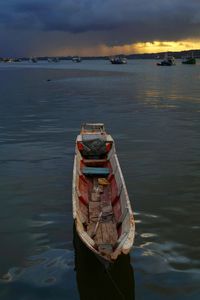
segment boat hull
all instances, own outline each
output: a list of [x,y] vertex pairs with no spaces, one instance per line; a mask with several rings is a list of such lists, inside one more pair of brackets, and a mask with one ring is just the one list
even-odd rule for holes
[[[103,139],[106,146],[110,143],[112,145],[106,157],[98,159],[84,157],[85,152],[79,148],[80,144],[84,139],[83,135],[78,135],[76,143],[76,151],[74,159],[72,195],[73,201],[73,216],[75,223],[76,230],[80,238],[87,247],[103,262],[110,262],[115,261],[120,254],[128,254],[132,248],[135,232],[135,225],[132,210],[125,183],[116,153],[114,142],[111,136],[104,134]],[[103,142],[100,146],[102,157]]]

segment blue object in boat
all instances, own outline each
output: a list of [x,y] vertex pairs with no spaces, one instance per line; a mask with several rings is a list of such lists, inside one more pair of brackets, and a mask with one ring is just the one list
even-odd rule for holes
[[109,175],[110,171],[109,168],[93,167],[85,167],[82,169],[82,173],[85,175],[105,175],[105,176]]

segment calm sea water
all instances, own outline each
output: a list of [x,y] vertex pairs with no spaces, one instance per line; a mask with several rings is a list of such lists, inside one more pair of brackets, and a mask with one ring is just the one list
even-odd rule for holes
[[[175,67],[157,67],[154,61],[134,60],[123,66],[111,65],[106,61],[83,61],[80,65],[69,62],[61,62],[57,64],[41,62],[36,64],[25,63],[7,64],[0,63],[0,250],[0,300],[54,300],[144,299],[173,299],[177,300],[200,299],[200,226],[199,221],[200,199],[200,62],[195,66],[182,65],[179,61]],[[105,271],[95,258],[82,244],[76,235],[73,228],[71,197],[71,185],[75,138],[79,132],[81,123],[86,122],[104,122],[108,131],[113,135],[135,215],[136,223],[136,238],[133,250],[129,256],[122,257],[109,271]]]

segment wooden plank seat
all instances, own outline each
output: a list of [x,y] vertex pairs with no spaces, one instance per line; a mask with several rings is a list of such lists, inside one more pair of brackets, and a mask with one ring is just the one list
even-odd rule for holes
[[109,168],[93,167],[83,167],[82,172],[85,175],[100,175],[105,176],[109,175],[110,171]]
[[[118,235],[115,223],[111,221],[109,222],[103,222],[102,220],[98,223],[98,227],[97,224],[97,222],[93,222],[95,221],[89,223],[87,229],[87,233],[93,238],[95,242],[98,246],[101,245],[109,244],[113,246],[115,245],[118,239]],[[95,230],[96,228],[96,232]]]
[[102,239],[103,243],[101,244],[109,244],[113,245],[117,242],[118,236],[117,232],[116,225],[114,222],[110,221],[111,222],[103,222],[99,225],[101,225]]
[[83,159],[83,163],[87,166],[100,166],[104,165],[107,161],[107,159]]

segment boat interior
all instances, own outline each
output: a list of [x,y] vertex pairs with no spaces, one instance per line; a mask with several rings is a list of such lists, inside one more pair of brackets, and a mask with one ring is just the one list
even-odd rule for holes
[[117,176],[117,165],[114,156],[114,147],[113,140],[107,142],[102,135],[101,137],[83,135],[83,140],[77,142],[77,165],[78,173],[76,189],[77,189],[79,211],[81,216],[81,220],[84,229],[94,242],[94,246],[101,254],[106,255],[114,251],[120,242],[120,238],[122,235],[122,224],[126,215],[125,212],[121,206],[120,196],[123,189],[123,185],[120,181],[120,175]]

